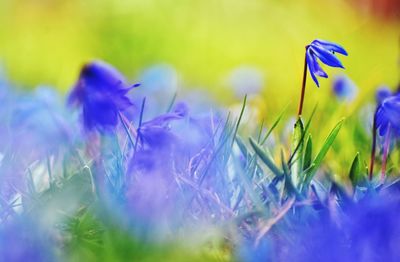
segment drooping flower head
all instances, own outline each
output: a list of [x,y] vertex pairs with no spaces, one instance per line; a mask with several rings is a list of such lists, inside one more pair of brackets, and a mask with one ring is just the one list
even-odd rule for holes
[[333,67],[337,67],[344,68],[340,60],[335,56],[335,52],[345,55],[347,55],[346,50],[341,46],[337,44],[323,40],[318,39],[313,41],[310,45],[306,46],[306,61],[312,78],[315,83],[319,88],[319,84],[317,76],[326,78],[328,77],[327,73],[323,70],[319,64],[317,58],[323,63],[329,66]]
[[395,135],[398,136],[400,135],[400,95],[393,95],[383,100],[383,101],[379,106],[376,113],[376,127],[379,131],[379,135],[383,136],[387,133],[389,129],[394,132]]
[[85,129],[90,130],[97,129],[101,131],[110,130],[116,126],[118,122],[118,113],[133,105],[129,98],[127,96],[128,91],[133,87],[139,86],[138,85],[130,86],[127,84],[123,75],[110,65],[101,61],[94,61],[83,66],[78,80],[68,98],[68,103],[81,105],[83,109],[83,120]]

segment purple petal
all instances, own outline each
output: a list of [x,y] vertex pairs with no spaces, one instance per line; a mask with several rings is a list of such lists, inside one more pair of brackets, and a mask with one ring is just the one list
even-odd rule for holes
[[347,56],[348,54],[346,50],[341,46],[335,43],[324,40],[319,39],[315,39],[311,44],[312,45],[318,45],[322,47],[324,49],[328,50],[332,52],[336,52]]
[[329,66],[336,67],[344,68],[341,62],[340,61],[334,54],[318,45],[312,45],[308,48],[310,48],[312,53],[313,53],[325,64]]
[[316,66],[317,62],[312,54],[310,53],[309,49],[307,49],[306,54],[306,59],[307,63],[310,73],[311,76],[313,80],[317,86],[318,87],[319,87],[319,83],[315,75],[316,71],[318,71],[318,69],[316,69]]

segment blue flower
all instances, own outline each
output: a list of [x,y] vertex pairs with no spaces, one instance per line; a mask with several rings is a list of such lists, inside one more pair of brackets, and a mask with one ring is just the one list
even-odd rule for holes
[[83,109],[83,119],[85,130],[92,130],[96,128],[100,131],[108,131],[113,129],[118,123],[118,113],[133,105],[133,104],[127,96],[128,91],[133,87],[139,86],[138,85],[128,86],[123,75],[110,65],[101,61],[94,61],[85,65],[82,69],[78,80],[68,98],[68,103],[81,105]]
[[357,88],[355,84],[348,77],[344,75],[340,75],[335,78],[333,82],[332,88],[333,92],[339,100],[343,101],[347,101],[350,102],[354,100],[357,94]]
[[333,67],[337,67],[344,68],[340,60],[335,56],[335,52],[345,55],[348,55],[344,48],[337,44],[322,40],[316,40],[313,41],[310,45],[306,46],[306,61],[312,78],[319,88],[319,83],[316,76],[327,78],[328,76],[326,72],[322,69],[317,60],[318,59],[323,63],[329,66]]
[[375,97],[377,104],[380,105],[384,100],[392,95],[392,91],[386,86],[381,86],[376,90]]
[[44,230],[35,223],[31,222],[27,217],[23,217],[19,218],[17,217],[9,222],[4,220],[0,226],[0,256],[2,261],[55,261],[55,256],[54,256],[49,236],[42,231]]
[[379,135],[384,136],[388,132],[389,128],[393,131],[396,136],[400,136],[400,95],[393,95],[383,100],[383,101],[378,107],[376,114],[376,127],[379,131]]
[[[320,218],[311,225],[300,229],[299,237],[290,248],[291,251],[284,260],[307,261],[398,261],[400,257],[400,253],[395,243],[399,243],[400,224],[398,223],[400,207],[398,197],[381,196],[376,198],[370,198],[364,199],[347,210],[339,213],[337,218]],[[325,251],[330,249],[330,253]]]

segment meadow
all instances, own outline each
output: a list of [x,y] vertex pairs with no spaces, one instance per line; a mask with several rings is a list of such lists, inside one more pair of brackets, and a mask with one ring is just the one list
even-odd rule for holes
[[396,1],[352,1],[207,1],[5,1],[0,2],[0,60],[2,64],[0,81],[0,261],[355,261],[395,261],[400,259],[399,191],[400,69],[399,7]]

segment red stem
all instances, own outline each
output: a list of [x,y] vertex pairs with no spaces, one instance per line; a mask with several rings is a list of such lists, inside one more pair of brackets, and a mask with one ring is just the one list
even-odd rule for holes
[[306,83],[307,75],[307,62],[306,58],[305,58],[303,74],[302,86],[300,100],[298,112],[298,116],[300,117],[302,113],[303,105],[305,94]]
[[387,161],[390,145],[390,136],[391,132],[390,128],[390,124],[389,122],[388,129],[387,134],[386,134],[384,146],[383,151],[384,149],[382,163],[381,180],[382,181],[384,180],[386,171]]
[[374,114],[373,125],[373,134],[372,139],[373,139],[372,143],[371,156],[370,161],[369,176],[369,180],[372,180],[373,175],[374,163],[375,159],[376,145],[376,110]]

